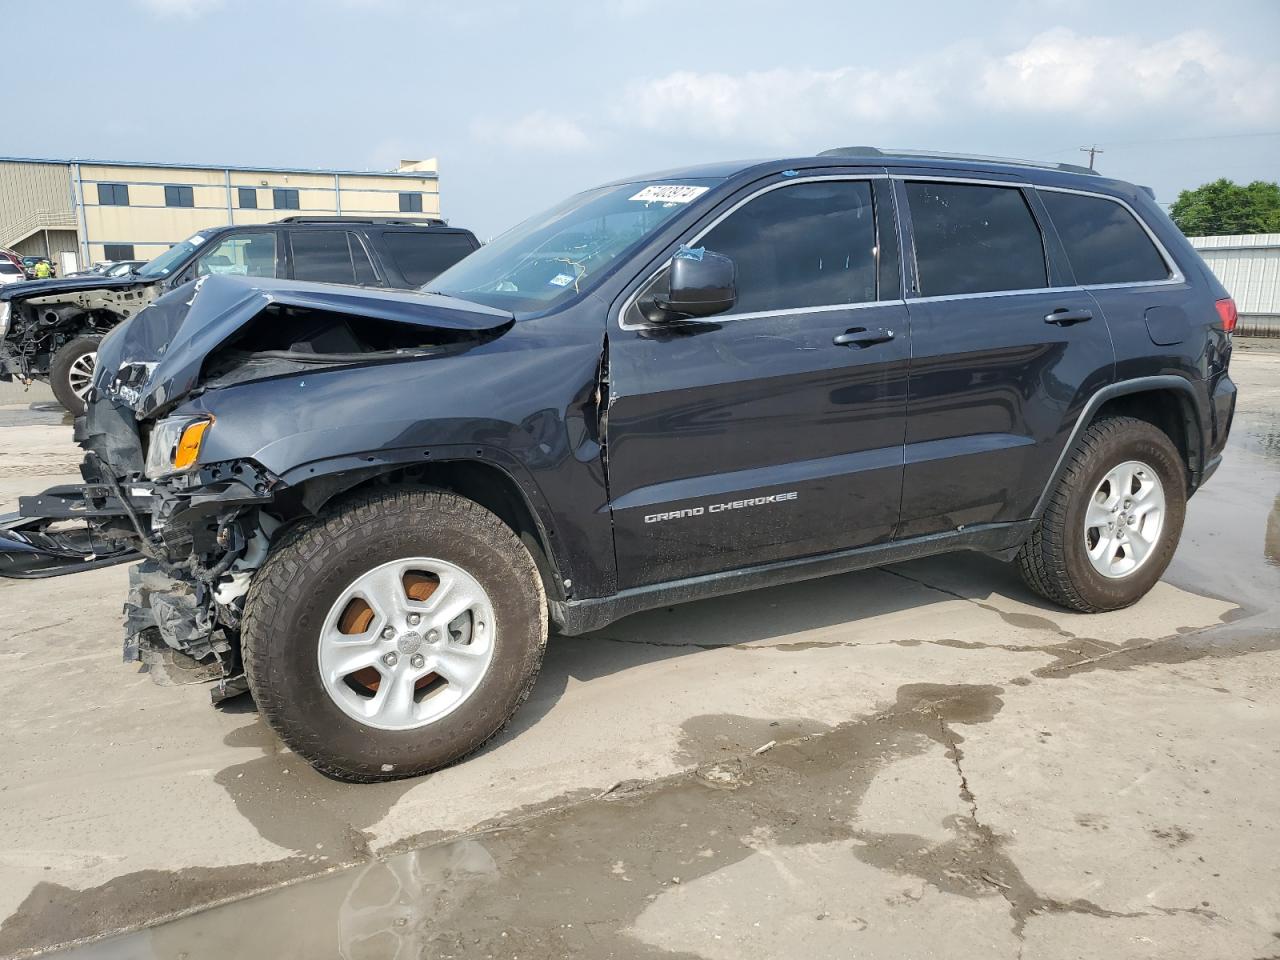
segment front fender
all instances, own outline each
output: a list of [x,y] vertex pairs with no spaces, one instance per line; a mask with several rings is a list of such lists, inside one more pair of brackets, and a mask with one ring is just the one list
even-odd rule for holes
[[496,467],[513,481],[545,535],[544,543],[577,596],[600,596],[615,588],[612,533],[596,411],[600,342],[524,343],[514,331],[497,342],[455,356],[322,371],[270,380],[247,382],[208,391],[176,409],[175,415],[212,415],[215,419],[199,455],[202,464],[250,459],[294,487],[333,477],[339,489],[342,474],[363,477],[395,468],[446,461],[476,461]]

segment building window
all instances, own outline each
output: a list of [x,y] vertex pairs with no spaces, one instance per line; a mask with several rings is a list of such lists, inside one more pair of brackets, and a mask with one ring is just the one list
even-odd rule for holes
[[296,189],[275,188],[273,191],[273,205],[276,210],[296,210],[300,209],[299,198],[299,191]]
[[129,192],[127,184],[107,183],[98,183],[98,199],[99,205],[108,206],[129,206]]
[[110,261],[116,261],[135,260],[134,244],[116,244],[104,244],[103,248],[104,254],[104,259]]
[[238,201],[240,209],[257,209],[258,205],[257,198],[257,190],[254,188],[248,188],[242,187],[238,189]]
[[408,212],[421,213],[423,210],[423,198],[421,193],[413,192],[403,192],[399,194],[399,208],[400,212]]
[[165,203],[166,207],[194,207],[193,188],[189,186],[176,186],[170,185],[164,187]]

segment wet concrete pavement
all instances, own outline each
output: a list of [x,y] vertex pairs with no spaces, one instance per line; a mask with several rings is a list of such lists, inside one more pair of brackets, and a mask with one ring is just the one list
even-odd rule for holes
[[[125,576],[119,569],[39,584],[0,583],[9,634],[0,646],[0,699],[7,705],[0,804],[0,955],[23,955],[91,939],[66,955],[80,957],[828,957],[1272,957],[1280,953],[1280,574],[1280,352],[1239,350],[1233,369],[1243,397],[1226,465],[1191,505],[1184,540],[1164,583],[1133,609],[1094,617],[1069,614],[1031,598],[1006,566],[977,557],[946,557],[639,615],[584,639],[553,638],[542,679],[513,727],[479,757],[420,781],[354,788],[324,779],[277,744],[244,701],[216,712],[202,688],[161,688],[118,662],[118,614]],[[77,459],[66,427],[23,420],[0,431],[0,509]]]

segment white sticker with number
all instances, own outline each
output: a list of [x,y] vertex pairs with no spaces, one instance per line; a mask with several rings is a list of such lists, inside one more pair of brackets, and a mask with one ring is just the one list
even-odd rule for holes
[[693,201],[707,191],[708,187],[702,186],[667,184],[658,184],[645,187],[629,199],[635,201],[685,204]]

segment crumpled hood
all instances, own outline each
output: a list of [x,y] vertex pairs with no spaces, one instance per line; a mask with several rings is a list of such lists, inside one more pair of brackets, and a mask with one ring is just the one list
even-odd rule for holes
[[263,310],[274,305],[292,306],[373,319],[443,330],[483,332],[509,326],[515,321],[511,313],[440,295],[260,278],[214,275],[177,288],[117,327],[99,345],[94,386],[100,396],[116,396],[131,407],[139,420],[158,415],[175,405],[197,385],[205,358]]
[[20,301],[34,297],[97,290],[119,290],[158,283],[158,279],[144,279],[134,276],[115,278],[97,276],[87,277],[58,278],[43,280],[31,280],[0,286],[0,301]]

